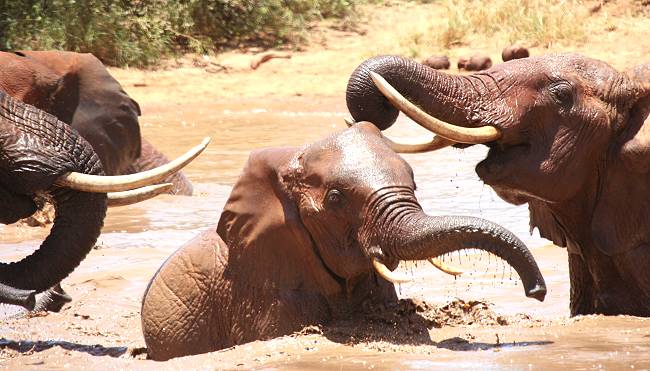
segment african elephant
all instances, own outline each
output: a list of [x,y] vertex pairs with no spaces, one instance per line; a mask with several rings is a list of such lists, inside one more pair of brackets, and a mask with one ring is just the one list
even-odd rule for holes
[[259,339],[266,339],[290,333],[308,324],[323,323],[330,319],[349,315],[365,306],[396,301],[396,293],[392,281],[402,281],[388,269],[395,269],[400,260],[422,260],[453,251],[473,248],[487,251],[500,257],[513,267],[522,279],[526,295],[543,301],[546,291],[544,281],[531,254],[519,239],[501,226],[479,218],[450,216],[426,216],[414,196],[415,186],[411,167],[385,143],[379,130],[369,123],[361,123],[302,148],[273,148],[254,151],[232,191],[216,227],[208,230],[176,251],[156,273],[145,292],[141,312],[143,333],[150,357],[157,360],[211,351]]
[[422,61],[423,64],[435,69],[441,69],[445,70],[450,68],[450,62],[449,58],[445,55],[432,55]]
[[[170,161],[141,136],[138,118],[141,112],[138,103],[128,96],[121,86],[109,73],[103,64],[91,54],[56,51],[20,51],[18,52],[0,52],[0,88],[15,98],[52,114],[62,121],[71,125],[90,143],[101,160],[104,171],[107,175],[129,174],[150,169]],[[174,174],[164,181],[174,185],[167,193],[188,195],[192,195],[192,185],[181,172]]]
[[599,313],[650,316],[650,176],[650,119],[650,65],[643,65],[629,72],[619,72],[604,62],[575,54],[552,54],[506,62],[483,72],[465,76],[452,76],[430,69],[411,60],[394,56],[375,57],[364,62],[353,73],[348,83],[347,104],[355,120],[370,120],[382,128],[391,126],[399,113],[388,100],[422,125],[438,133],[438,147],[455,143],[466,145],[482,143],[489,147],[487,157],[477,165],[476,172],[503,200],[517,205],[529,203],[531,229],[537,226],[542,236],[569,250],[570,291],[571,315]]
[[505,62],[510,60],[517,59],[526,58],[530,56],[529,50],[526,48],[516,44],[505,47],[502,51],[502,60]]
[[[91,249],[100,233],[108,203],[126,204],[139,201],[169,188],[170,184],[159,186],[147,186],[169,176],[187,164],[205,148],[205,143],[165,166],[153,169],[145,173],[122,176],[103,176],[102,163],[90,144],[71,127],[47,113],[13,98],[0,90],[0,223],[11,224],[34,213],[36,209],[35,197],[46,197],[54,204],[56,216],[50,233],[37,251],[15,263],[0,263],[0,303],[20,305],[26,308],[57,309],[69,298],[58,284],[76,268]],[[36,304],[34,295],[56,285],[44,298],[44,302]]]
[[459,58],[457,63],[457,67],[459,70],[474,71],[479,71],[487,69],[492,66],[492,61],[490,57],[486,55],[476,54],[468,58],[464,57]]

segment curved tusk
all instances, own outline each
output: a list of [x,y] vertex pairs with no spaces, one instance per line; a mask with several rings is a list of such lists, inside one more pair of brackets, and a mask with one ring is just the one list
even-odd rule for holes
[[147,186],[128,191],[118,192],[112,192],[107,194],[107,204],[109,207],[124,206],[134,204],[149,199],[153,198],[160,194],[168,191],[173,187],[173,183],[164,183],[155,185]]
[[498,129],[491,126],[485,126],[477,128],[467,128],[450,124],[435,118],[428,114],[406,99],[383,78],[378,74],[374,72],[370,72],[370,76],[377,87],[388,100],[397,108],[417,123],[426,129],[435,133],[449,140],[461,143],[476,144],[484,143],[496,140],[501,137],[501,133]]
[[441,149],[452,145],[457,142],[451,141],[440,136],[434,136],[430,142],[414,143],[400,143],[393,140],[384,135],[384,139],[390,146],[395,152],[402,153],[419,153],[433,151]]
[[[393,140],[383,134],[384,139],[395,152],[400,153],[420,153],[438,150],[455,144],[456,142],[452,141],[436,135],[430,142],[412,143],[400,143]],[[344,118],[344,121],[347,127],[352,127],[356,122],[350,118]]]
[[184,154],[176,159],[166,164],[159,167],[135,174],[112,176],[101,176],[84,174],[75,172],[71,172],[58,178],[55,183],[56,185],[80,191],[101,193],[126,191],[145,186],[150,185],[178,171],[188,164],[202,152],[207,146],[210,141],[209,136],[202,141],[200,145],[194,147]]
[[400,283],[405,283],[411,281],[411,279],[403,276],[398,275],[390,271],[383,263],[379,262],[376,258],[372,258],[372,265],[379,275],[385,279],[390,282],[399,284]]
[[450,275],[457,276],[458,276],[465,272],[462,269],[447,265],[438,259],[436,258],[429,258],[428,261],[435,267],[445,273]]

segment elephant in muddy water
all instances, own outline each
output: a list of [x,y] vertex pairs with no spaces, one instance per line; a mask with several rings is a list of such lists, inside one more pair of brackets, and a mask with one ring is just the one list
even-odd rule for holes
[[459,70],[472,71],[479,71],[487,69],[491,67],[493,63],[490,57],[486,55],[479,54],[475,54],[468,58],[466,57],[460,57],[457,63],[457,67]]
[[[205,148],[205,143],[163,167],[156,168],[144,173],[110,177],[103,176],[102,164],[93,147],[71,127],[47,113],[13,98],[0,90],[0,223],[10,224],[33,214],[37,209],[35,198],[42,197],[49,199],[54,205],[56,216],[50,233],[37,251],[17,262],[0,264],[0,303],[20,305],[28,309],[57,310],[70,299],[58,284],[75,269],[90,251],[99,236],[108,205],[115,204],[121,205],[140,201],[168,189],[170,185],[148,186],[167,177],[187,164]],[[35,294],[54,287],[36,302]]]
[[[104,65],[91,54],[55,51],[20,51],[18,52],[0,52],[0,89],[14,97],[56,116],[60,120],[72,126],[90,143],[101,160],[104,171],[107,175],[129,174],[150,169],[170,162],[167,158],[141,136],[138,118],[141,112],[138,103],[127,95],[120,85],[109,73]],[[178,172],[163,181],[174,184],[166,193],[192,195],[192,185],[182,172]]]
[[[650,64],[642,65],[626,72],[619,72],[604,62],[575,54],[552,54],[506,62],[483,72],[465,76],[453,76],[436,71],[411,60],[395,56],[380,56],[365,61],[353,73],[348,83],[347,103],[354,120],[370,120],[383,130],[393,124],[399,112],[397,107],[423,126],[437,133],[437,148],[448,145],[464,146],[481,143],[489,147],[488,156],[475,167],[479,177],[507,202],[518,205],[528,203],[531,228],[537,227],[541,235],[568,249],[570,281],[570,309],[572,315],[601,313],[650,316],[650,118]],[[424,142],[419,148],[432,147]]]
[[525,58],[529,57],[530,53],[528,49],[519,45],[516,44],[505,47],[502,51],[501,57],[504,62],[511,60]]
[[157,360],[212,351],[242,343],[285,335],[311,324],[321,323],[379,305],[385,305],[398,300],[392,282],[402,282],[392,271],[401,260],[423,260],[461,249],[480,249],[499,256],[514,268],[522,280],[526,295],[543,301],[546,291],[544,280],[531,254],[519,239],[499,225],[477,218],[453,216],[429,216],[424,213],[414,195],[415,184],[411,167],[388,146],[379,130],[369,123],[361,123],[304,147],[263,149],[252,153],[226,204],[216,227],[206,231],[179,249],[165,262],[152,279],[144,295],[141,311],[143,333],[150,357]]

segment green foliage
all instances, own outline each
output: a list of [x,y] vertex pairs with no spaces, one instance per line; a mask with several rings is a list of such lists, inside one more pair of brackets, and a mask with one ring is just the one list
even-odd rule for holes
[[183,51],[205,52],[227,46],[253,43],[267,46],[297,40],[309,21],[327,17],[344,17],[354,11],[354,6],[358,0],[149,0],[0,0],[0,49],[54,49],[91,52],[107,64],[144,66],[156,63],[161,57]]

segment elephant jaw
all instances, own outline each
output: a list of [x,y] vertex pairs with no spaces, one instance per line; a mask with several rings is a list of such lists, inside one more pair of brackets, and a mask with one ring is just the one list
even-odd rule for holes
[[[414,278],[393,272],[399,264],[399,260],[395,259],[386,259],[381,249],[374,245],[370,250],[374,256],[371,259],[372,265],[375,271],[383,278],[392,283],[397,284],[406,283],[412,281]],[[436,268],[444,273],[454,276],[458,276],[465,272],[462,269],[449,265],[432,256],[426,260]],[[384,264],[383,260],[387,260],[387,264]]]
[[529,162],[531,154],[531,145],[525,142],[512,145],[505,145],[499,142],[492,142],[486,145],[490,148],[486,157],[476,165],[475,171],[481,180],[487,185],[493,188],[496,193],[503,199],[508,202],[516,205],[520,205],[527,202],[532,196],[518,186],[521,181],[522,175],[521,170],[530,166]]

